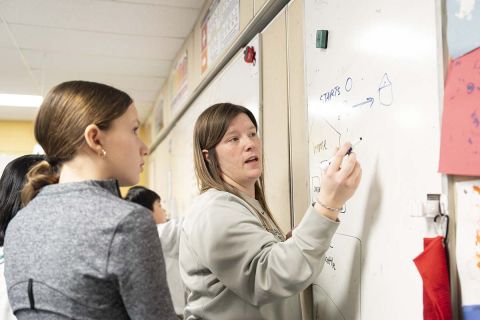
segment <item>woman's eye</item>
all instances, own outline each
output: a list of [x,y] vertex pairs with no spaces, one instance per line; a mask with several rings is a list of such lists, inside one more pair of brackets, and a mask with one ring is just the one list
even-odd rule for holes
[[134,134],[138,135],[136,134],[138,134],[138,129],[140,128],[136,127],[133,129]]
[[238,137],[233,137],[228,140],[230,142],[235,142],[239,140]]
[[250,137],[254,137],[258,134],[256,132],[252,132],[251,134],[250,132]]

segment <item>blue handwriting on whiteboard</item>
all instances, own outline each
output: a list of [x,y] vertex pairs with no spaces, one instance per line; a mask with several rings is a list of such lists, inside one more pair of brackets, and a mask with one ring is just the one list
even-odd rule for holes
[[373,107],[372,106],[374,102],[374,98],[372,97],[368,97],[365,99],[367,100],[360,103],[358,103],[352,106],[354,108],[369,104],[369,107]]
[[385,73],[380,83],[378,91],[380,105],[389,106],[393,104],[393,94],[392,83],[389,78],[387,73]]
[[345,83],[345,89],[348,93],[352,88],[353,84],[353,81],[351,77],[348,77]]
[[340,86],[337,85],[329,91],[324,93],[320,96],[320,101],[322,101],[325,103],[331,100],[333,97],[341,95],[340,94]]

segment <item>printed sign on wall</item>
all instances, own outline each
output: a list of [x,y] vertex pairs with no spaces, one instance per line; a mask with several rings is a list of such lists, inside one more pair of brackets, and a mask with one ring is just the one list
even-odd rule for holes
[[213,65],[216,59],[231,42],[239,32],[240,20],[240,0],[214,0],[206,14],[201,27],[201,73],[203,74],[209,67]]

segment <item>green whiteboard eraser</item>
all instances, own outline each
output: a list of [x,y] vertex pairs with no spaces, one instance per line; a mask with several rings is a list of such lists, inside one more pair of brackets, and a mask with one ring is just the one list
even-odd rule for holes
[[316,48],[320,48],[325,49],[327,48],[328,38],[328,30],[317,30],[316,37]]

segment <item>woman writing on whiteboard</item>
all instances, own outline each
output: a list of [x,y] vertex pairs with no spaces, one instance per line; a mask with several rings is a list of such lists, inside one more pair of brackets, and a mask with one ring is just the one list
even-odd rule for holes
[[286,240],[267,206],[263,189],[262,162],[262,145],[257,133],[257,123],[252,113],[247,108],[227,103],[222,103],[210,107],[202,113],[195,124],[194,135],[194,154],[195,168],[201,193],[186,215],[181,234],[180,253],[181,274],[189,293],[185,311],[186,319],[286,319],[302,319],[298,293],[310,285],[322,270],[325,254],[339,223],[337,217],[342,206],[354,193],[361,179],[361,170],[354,153],[344,158],[350,147],[347,143],[339,149],[334,160],[326,170],[318,197],[314,205],[309,207],[302,221],[293,232],[292,238]]

